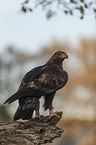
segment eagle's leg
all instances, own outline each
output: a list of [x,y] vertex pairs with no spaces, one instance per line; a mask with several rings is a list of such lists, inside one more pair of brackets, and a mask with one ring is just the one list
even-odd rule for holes
[[36,110],[36,117],[40,117],[39,108],[40,104],[39,100],[37,100],[36,105],[35,112]]
[[49,108],[49,116],[52,116],[54,114],[53,109],[55,108],[52,107],[52,103]]
[[53,117],[51,116],[57,116],[55,117],[60,118],[60,116],[56,114],[56,111],[54,114],[53,109],[55,108],[52,107],[52,103],[51,106],[49,108],[49,118]]

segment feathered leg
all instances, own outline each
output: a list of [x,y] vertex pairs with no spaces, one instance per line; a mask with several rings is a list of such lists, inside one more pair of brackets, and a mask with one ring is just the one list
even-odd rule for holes
[[36,117],[40,117],[39,109],[40,105],[39,99],[36,103],[36,108],[35,109],[36,113]]
[[53,110],[52,103],[54,96],[56,92],[54,92],[45,96],[45,101],[43,107],[44,105],[45,112],[48,108],[49,110],[49,115],[52,115],[53,114]]
[[52,103],[49,108],[49,116],[52,116],[54,114],[53,109],[55,108],[52,107]]

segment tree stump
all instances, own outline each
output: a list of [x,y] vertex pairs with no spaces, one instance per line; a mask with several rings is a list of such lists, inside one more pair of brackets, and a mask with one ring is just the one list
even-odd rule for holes
[[2,123],[0,123],[0,143],[1,145],[5,144],[10,145],[25,145],[23,144],[32,145],[37,145],[49,143],[52,143],[53,139],[60,137],[63,131],[63,130],[55,126],[62,117],[62,112],[55,112],[52,117],[46,116],[40,116],[40,118],[32,118],[31,120],[24,122],[17,121]]

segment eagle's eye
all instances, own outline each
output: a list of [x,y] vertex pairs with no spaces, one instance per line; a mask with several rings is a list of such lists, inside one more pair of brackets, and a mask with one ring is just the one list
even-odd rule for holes
[[63,55],[64,57],[64,53],[58,53],[58,57],[61,58],[62,58]]
[[58,53],[59,58],[62,54],[60,53]]

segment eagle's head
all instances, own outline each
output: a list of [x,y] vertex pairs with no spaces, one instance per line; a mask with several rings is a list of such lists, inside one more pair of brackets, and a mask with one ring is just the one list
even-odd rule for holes
[[52,58],[58,60],[56,59],[61,60],[62,60],[62,61],[67,58],[68,60],[68,56],[67,53],[66,53],[62,51],[58,51],[54,53],[52,57]]
[[67,58],[68,60],[68,56],[67,53],[66,53],[62,51],[58,51],[54,53],[48,62],[48,64],[52,63],[51,64],[61,65],[63,61],[63,60]]

